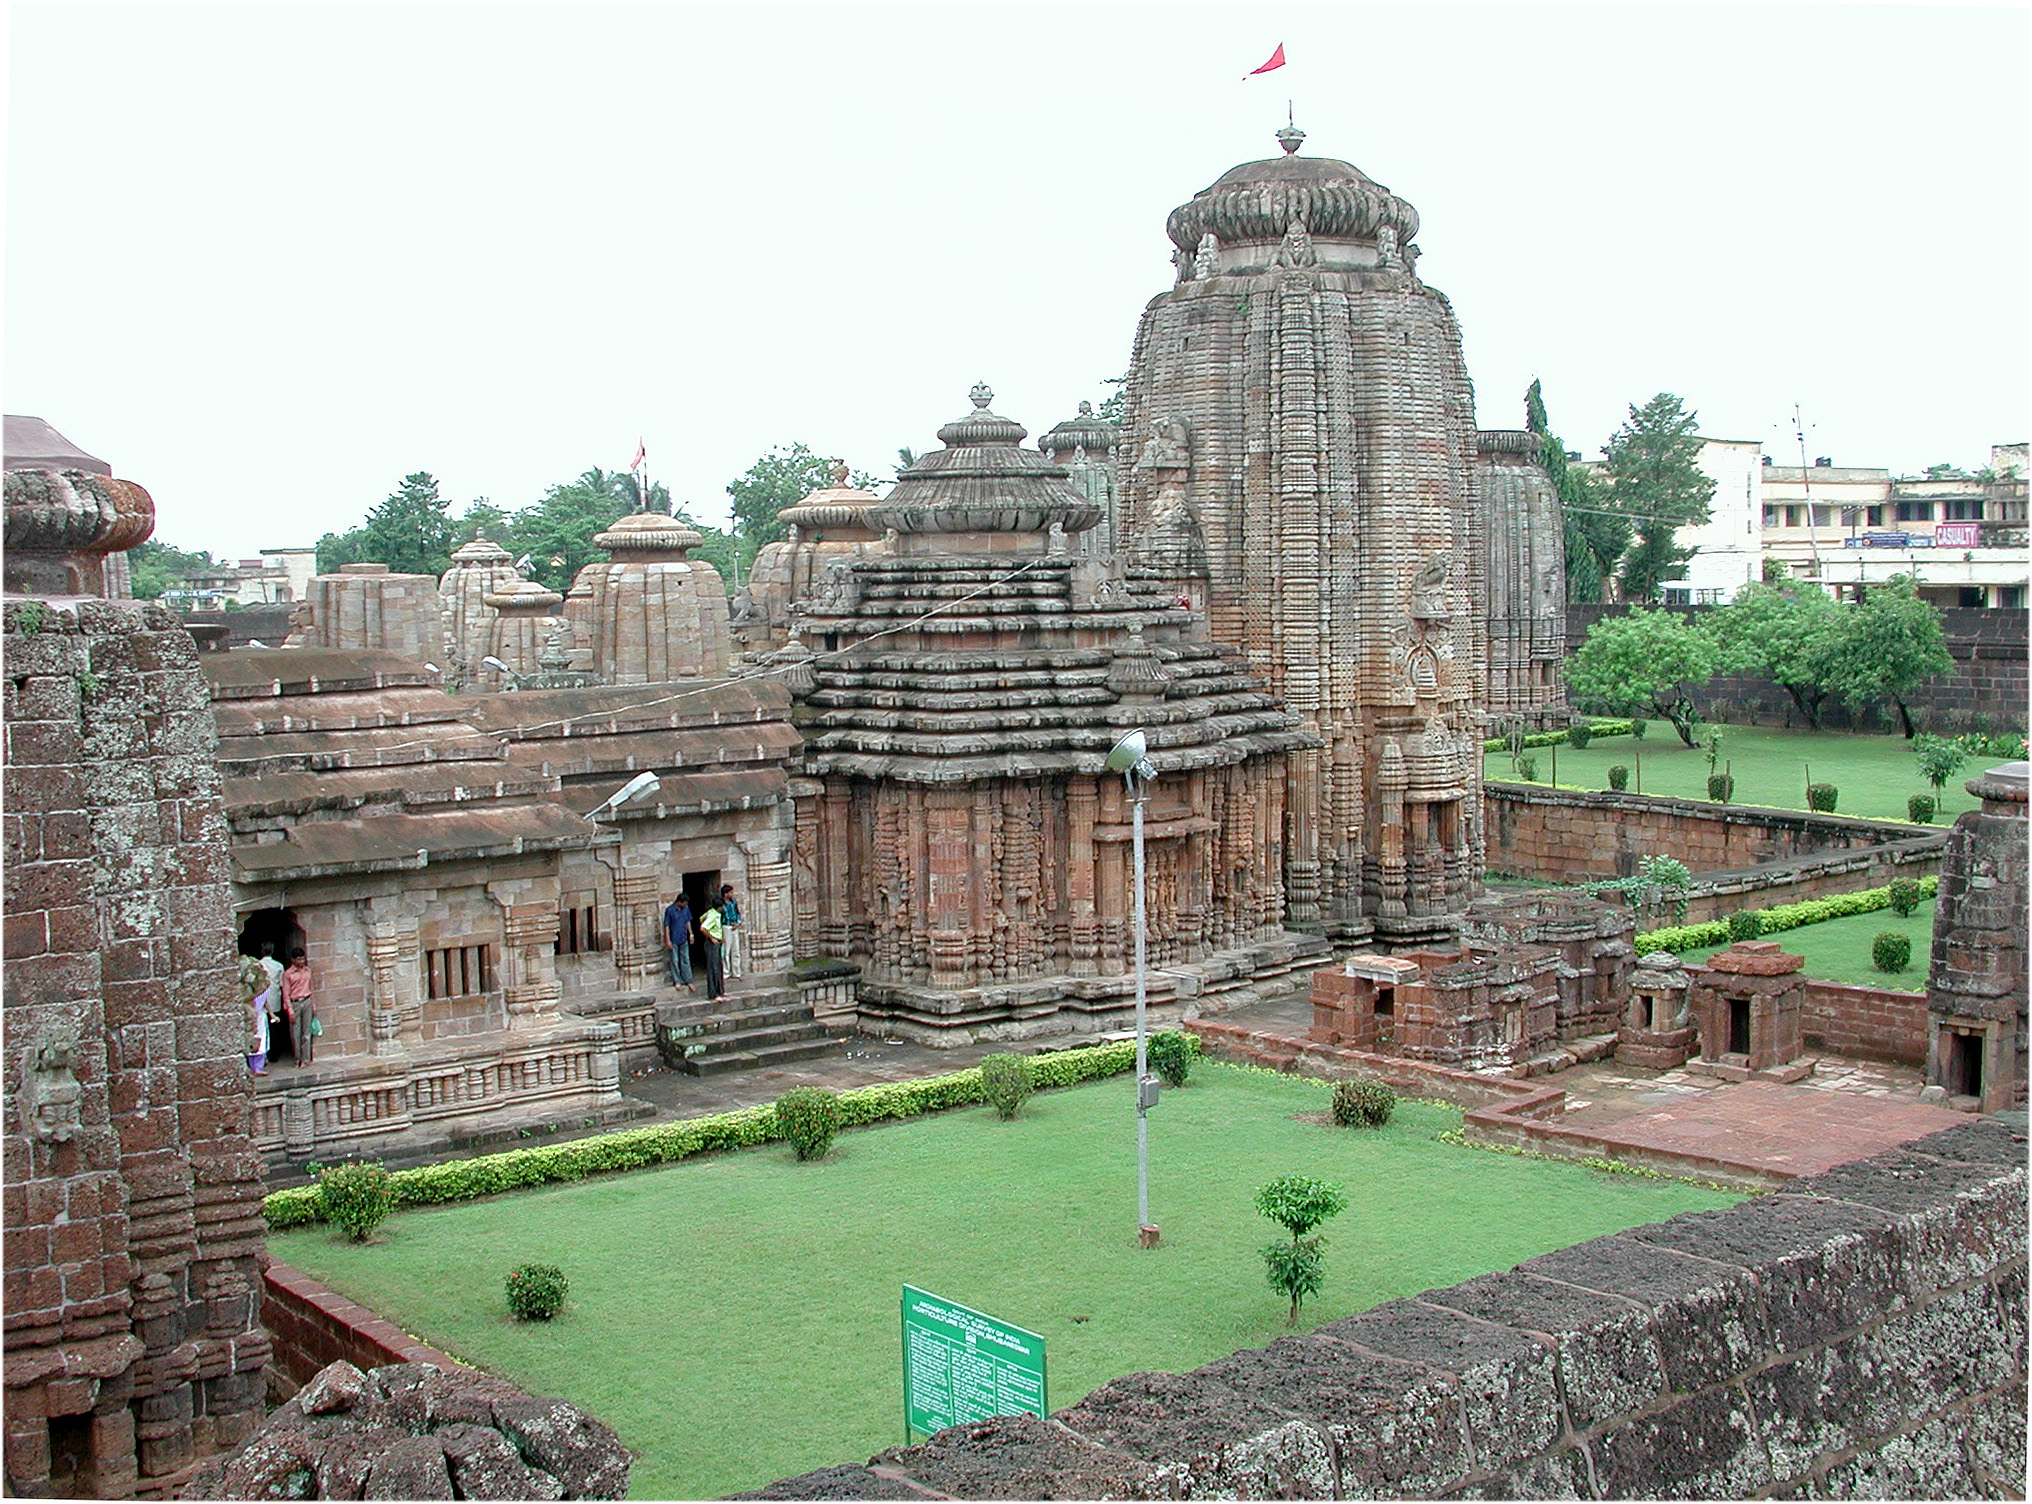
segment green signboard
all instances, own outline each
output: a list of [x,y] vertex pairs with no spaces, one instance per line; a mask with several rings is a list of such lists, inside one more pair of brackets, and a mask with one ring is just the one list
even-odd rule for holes
[[902,1297],[902,1336],[906,1431],[929,1434],[953,1425],[997,1416],[1028,1413],[1042,1417],[1046,1412],[1046,1363],[1045,1338],[905,1284]]

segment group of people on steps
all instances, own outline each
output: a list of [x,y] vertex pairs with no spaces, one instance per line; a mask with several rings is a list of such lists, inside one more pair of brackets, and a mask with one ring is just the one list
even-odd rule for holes
[[717,901],[706,904],[694,915],[687,896],[681,891],[663,913],[663,932],[668,955],[669,974],[673,987],[694,988],[691,946],[695,941],[702,946],[708,1000],[720,997],[725,989],[725,979],[743,976],[740,943],[741,915],[732,885],[723,885]]

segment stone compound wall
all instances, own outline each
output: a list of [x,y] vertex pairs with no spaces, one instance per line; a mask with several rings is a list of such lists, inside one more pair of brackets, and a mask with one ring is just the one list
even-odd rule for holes
[[250,1136],[245,1008],[235,999],[224,820],[208,693],[191,638],[163,607],[125,601],[11,601],[6,605],[5,1022],[5,1468],[8,1493],[162,1494],[176,1491],[197,1456],[240,1443],[259,1419],[269,1342],[258,1323],[261,1169]]
[[1634,874],[1645,856],[1672,856],[1696,874],[1685,922],[1701,922],[1747,907],[1764,907],[1880,886],[1899,876],[1920,877],[1936,871],[1948,837],[1943,830],[1918,834],[1907,824],[1643,795],[1556,789],[1544,785],[1490,782],[1485,789],[1489,870],[1545,882],[1572,883]]
[[1179,1374],[1137,1373],[1113,1381],[1048,1419],[1020,1417],[951,1428],[924,1444],[780,1482],[748,1498],[1045,1498],[2022,1497],[2026,1474],[2026,1137],[1996,1121],[1975,1121],[1725,1210],[1691,1213],[1538,1257],[1511,1270],[1399,1301]]
[[[1925,685],[1909,703],[1919,727],[1948,735],[1974,729],[1979,719],[1992,730],[2025,729],[2028,700],[2028,612],[2023,609],[1947,609],[1942,611],[1944,636],[1955,670]],[[1706,718],[1742,724],[1804,728],[1807,722],[1788,693],[1767,679],[1720,675],[1697,689],[1695,703]],[[1822,725],[1830,730],[1898,731],[1895,707],[1854,709],[1832,700],[1822,709]],[[1626,614],[1628,606],[1570,605],[1567,609],[1567,652],[1577,651],[1594,622],[1606,616]],[[1714,607],[1664,607],[1698,619]]]
[[1924,1065],[1927,1056],[1928,1014],[1926,993],[1855,986],[1812,980],[1807,981],[1801,1025],[1809,1050],[1823,1050],[1846,1057],[1872,1059],[1915,1066]]

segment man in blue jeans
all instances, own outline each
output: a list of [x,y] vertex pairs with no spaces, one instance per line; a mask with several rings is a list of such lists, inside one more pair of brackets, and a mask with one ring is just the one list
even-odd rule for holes
[[693,921],[686,896],[681,892],[663,912],[663,928],[669,953],[669,973],[673,987],[682,986],[689,989],[692,985],[692,968],[690,951],[693,932]]

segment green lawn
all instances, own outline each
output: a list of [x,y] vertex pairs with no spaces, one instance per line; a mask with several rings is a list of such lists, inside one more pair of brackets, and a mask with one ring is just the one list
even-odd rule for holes
[[[1852,915],[1763,937],[1806,959],[1805,974],[1812,978],[1851,985],[1921,991],[1925,989],[1935,907],[1931,900],[1922,903],[1910,917],[1901,918],[1890,909]],[[1889,974],[1876,971],[1871,964],[1874,937],[1887,931],[1905,935],[1911,944],[1911,961],[1905,971]],[[1689,950],[1681,957],[1689,963],[1703,962],[1728,946],[1724,944]]]
[[[395,1215],[368,1246],[348,1245],[323,1226],[270,1237],[274,1253],[438,1346],[537,1392],[569,1398],[612,1425],[640,1455],[631,1486],[636,1497],[705,1499],[825,1465],[859,1460],[902,1439],[898,1306],[905,1281],[1045,1335],[1053,1409],[1126,1371],[1187,1369],[1283,1333],[1284,1300],[1266,1286],[1258,1248],[1283,1233],[1251,1209],[1255,1187],[1294,1171],[1342,1181],[1352,1205],[1327,1228],[1327,1285],[1300,1319],[1304,1328],[1612,1231],[1731,1201],[1728,1193],[1439,1144],[1434,1134],[1459,1123],[1459,1112],[1407,1103],[1382,1132],[1345,1131],[1299,1118],[1326,1112],[1326,1089],[1267,1073],[1202,1063],[1184,1091],[1168,1091],[1150,1118],[1150,1208],[1164,1241],[1151,1252],[1135,1247],[1134,1117],[1126,1078],[1038,1095],[1012,1124],[981,1107],[849,1133],[822,1163],[797,1164],[780,1144],[588,1182]],[[560,1263],[573,1287],[556,1323],[518,1325],[504,1311],[505,1271],[524,1260]]]
[[[1734,803],[1806,810],[1807,770],[1813,780],[1838,786],[1837,814],[1905,821],[1910,794],[1937,794],[1942,803],[1935,825],[1944,826],[1979,802],[1963,788],[1967,780],[2003,759],[1973,757],[1942,791],[1935,791],[1919,772],[1908,743],[1899,735],[1791,731],[1762,727],[1724,726],[1722,760],[1735,777]],[[1585,750],[1561,743],[1557,750],[1557,782],[1568,787],[1608,789],[1608,767],[1618,763],[1632,768],[1629,791],[1706,801],[1706,750],[1686,748],[1665,721],[1651,721],[1642,741],[1625,735],[1593,740]],[[1505,781],[1516,779],[1508,752],[1485,753],[1485,777]],[[1529,748],[1540,783],[1553,781],[1554,747]]]

